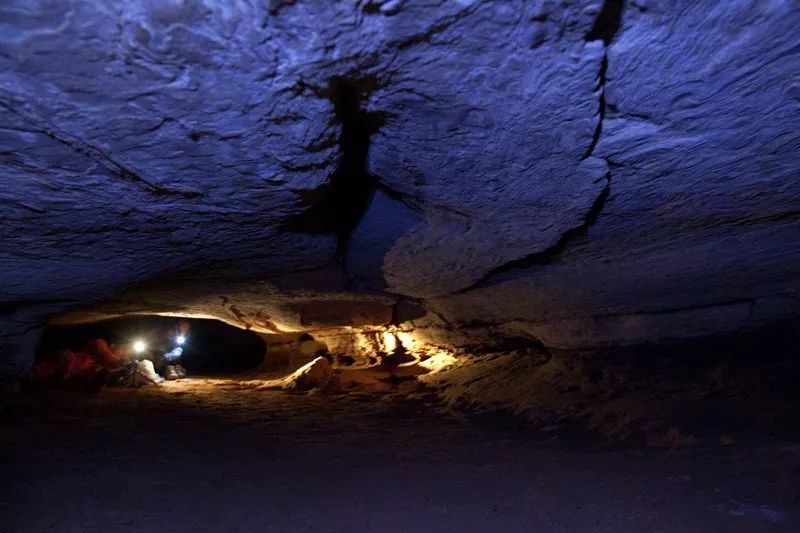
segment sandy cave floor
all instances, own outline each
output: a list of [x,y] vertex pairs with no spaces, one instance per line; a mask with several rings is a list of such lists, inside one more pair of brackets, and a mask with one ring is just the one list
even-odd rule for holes
[[800,531],[800,446],[775,443],[742,445],[676,452],[567,445],[527,431],[508,418],[447,413],[431,394],[395,395],[292,393],[254,388],[233,379],[193,379],[140,389],[113,388],[93,397],[60,391],[24,395],[17,416],[0,427],[1,457],[0,531],[381,531],[616,531]]

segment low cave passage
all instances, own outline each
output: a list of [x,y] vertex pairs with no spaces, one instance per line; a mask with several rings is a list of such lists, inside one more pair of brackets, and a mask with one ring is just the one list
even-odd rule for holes
[[[27,389],[35,390],[61,388],[84,393],[97,393],[114,386],[138,387],[185,378],[196,385],[203,379],[258,382],[261,388],[301,392],[318,389],[327,394],[350,392],[409,392],[423,387],[416,377],[429,373],[454,358],[439,350],[423,348],[411,355],[401,339],[411,343],[415,342],[408,333],[384,327],[372,327],[355,333],[352,329],[322,330],[321,334],[335,349],[306,332],[262,333],[234,326],[216,319],[152,315],[130,315],[93,321],[72,318],[56,320],[42,332],[36,352],[36,359],[30,376],[22,382]],[[169,375],[170,367],[179,367],[187,375],[176,378]],[[144,380],[130,379],[135,373],[143,373]]]
[[[65,352],[82,353],[93,342],[99,341],[109,346],[109,352],[116,352],[121,359],[147,359],[158,361],[161,355],[180,347],[180,363],[191,374],[213,375],[220,374],[235,374],[254,369],[264,362],[266,355],[266,344],[258,334],[212,319],[180,318],[152,315],[136,315],[76,325],[51,325],[43,332],[36,357],[40,361],[53,361]],[[135,353],[134,346],[141,342],[142,353]]]

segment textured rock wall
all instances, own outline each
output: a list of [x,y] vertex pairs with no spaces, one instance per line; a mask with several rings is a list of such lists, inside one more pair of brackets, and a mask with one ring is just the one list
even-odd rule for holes
[[81,308],[104,312],[161,312],[213,316],[268,332],[344,326],[380,326],[412,319],[431,336],[449,340],[525,335],[565,347],[695,336],[800,315],[800,155],[799,6],[787,1],[535,1],[405,0],[218,2],[14,1],[0,5],[0,273],[0,374],[13,375],[25,368],[39,327],[52,317]]

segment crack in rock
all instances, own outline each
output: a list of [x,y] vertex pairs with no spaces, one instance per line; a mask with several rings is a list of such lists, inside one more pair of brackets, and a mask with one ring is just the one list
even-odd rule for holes
[[621,25],[624,6],[624,0],[606,0],[592,27],[585,37],[586,41],[602,40],[604,45],[604,51],[598,75],[599,106],[598,111],[598,122],[591,143],[582,159],[592,156],[601,136],[607,107],[605,91],[607,79],[608,59],[608,48],[619,30]]
[[[563,233],[556,243],[541,252],[537,252],[515,260],[510,261],[491,270],[475,283],[455,293],[458,294],[484,287],[489,285],[489,280],[499,274],[513,270],[523,269],[552,262],[558,258],[570,242],[587,235],[589,228],[596,222],[603,210],[610,194],[611,182],[611,162],[606,159],[610,169],[604,176],[606,184],[590,207],[581,224]],[[606,0],[592,27],[584,38],[588,41],[603,40],[604,50],[598,74],[599,105],[598,110],[598,122],[589,146],[582,160],[592,157],[602,134],[607,104],[605,97],[608,63],[608,49],[621,26],[625,0]]]
[[137,183],[150,192],[157,195],[175,195],[187,198],[195,198],[203,195],[196,191],[187,191],[169,188],[155,184],[152,180],[145,178],[139,173],[116,161],[100,149],[48,123],[29,110],[25,109],[24,103],[16,101],[14,97],[5,91],[0,89],[0,106],[19,117],[27,123],[32,125],[35,129],[50,138],[70,148],[77,153],[85,156],[99,164],[111,173],[121,178]]
[[602,134],[607,105],[605,97],[606,74],[608,63],[607,52],[604,51],[598,75],[599,105],[598,112],[598,119],[592,139],[582,159],[583,160],[587,159],[592,156],[599,141]]
[[587,235],[589,228],[596,222],[604,208],[610,194],[611,179],[610,172],[605,175],[606,184],[591,206],[580,225],[565,232],[556,243],[546,249],[506,263],[491,270],[471,286],[456,292],[458,294],[485,287],[489,285],[489,280],[498,275],[510,271],[524,269],[549,263],[555,260],[562,254],[568,243]]

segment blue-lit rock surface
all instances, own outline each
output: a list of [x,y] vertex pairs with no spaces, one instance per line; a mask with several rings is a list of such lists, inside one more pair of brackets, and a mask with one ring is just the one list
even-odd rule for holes
[[[615,14],[616,2],[476,1],[246,2],[14,1],[0,6],[0,221],[0,344],[3,376],[26,369],[38,329],[50,318],[70,311],[165,312],[214,316],[263,331],[388,324],[400,298],[431,310],[415,326],[454,343],[462,336],[531,335],[552,346],[577,347],[698,336],[800,315],[800,31],[800,7],[780,0],[712,2],[630,0]],[[339,110],[342,85],[357,94],[358,116]],[[366,176],[331,195],[331,181],[346,182],[355,163]],[[357,134],[363,117],[375,122],[366,136]],[[352,186],[368,200],[351,202]],[[347,143],[341,132],[348,127],[357,131]]]

